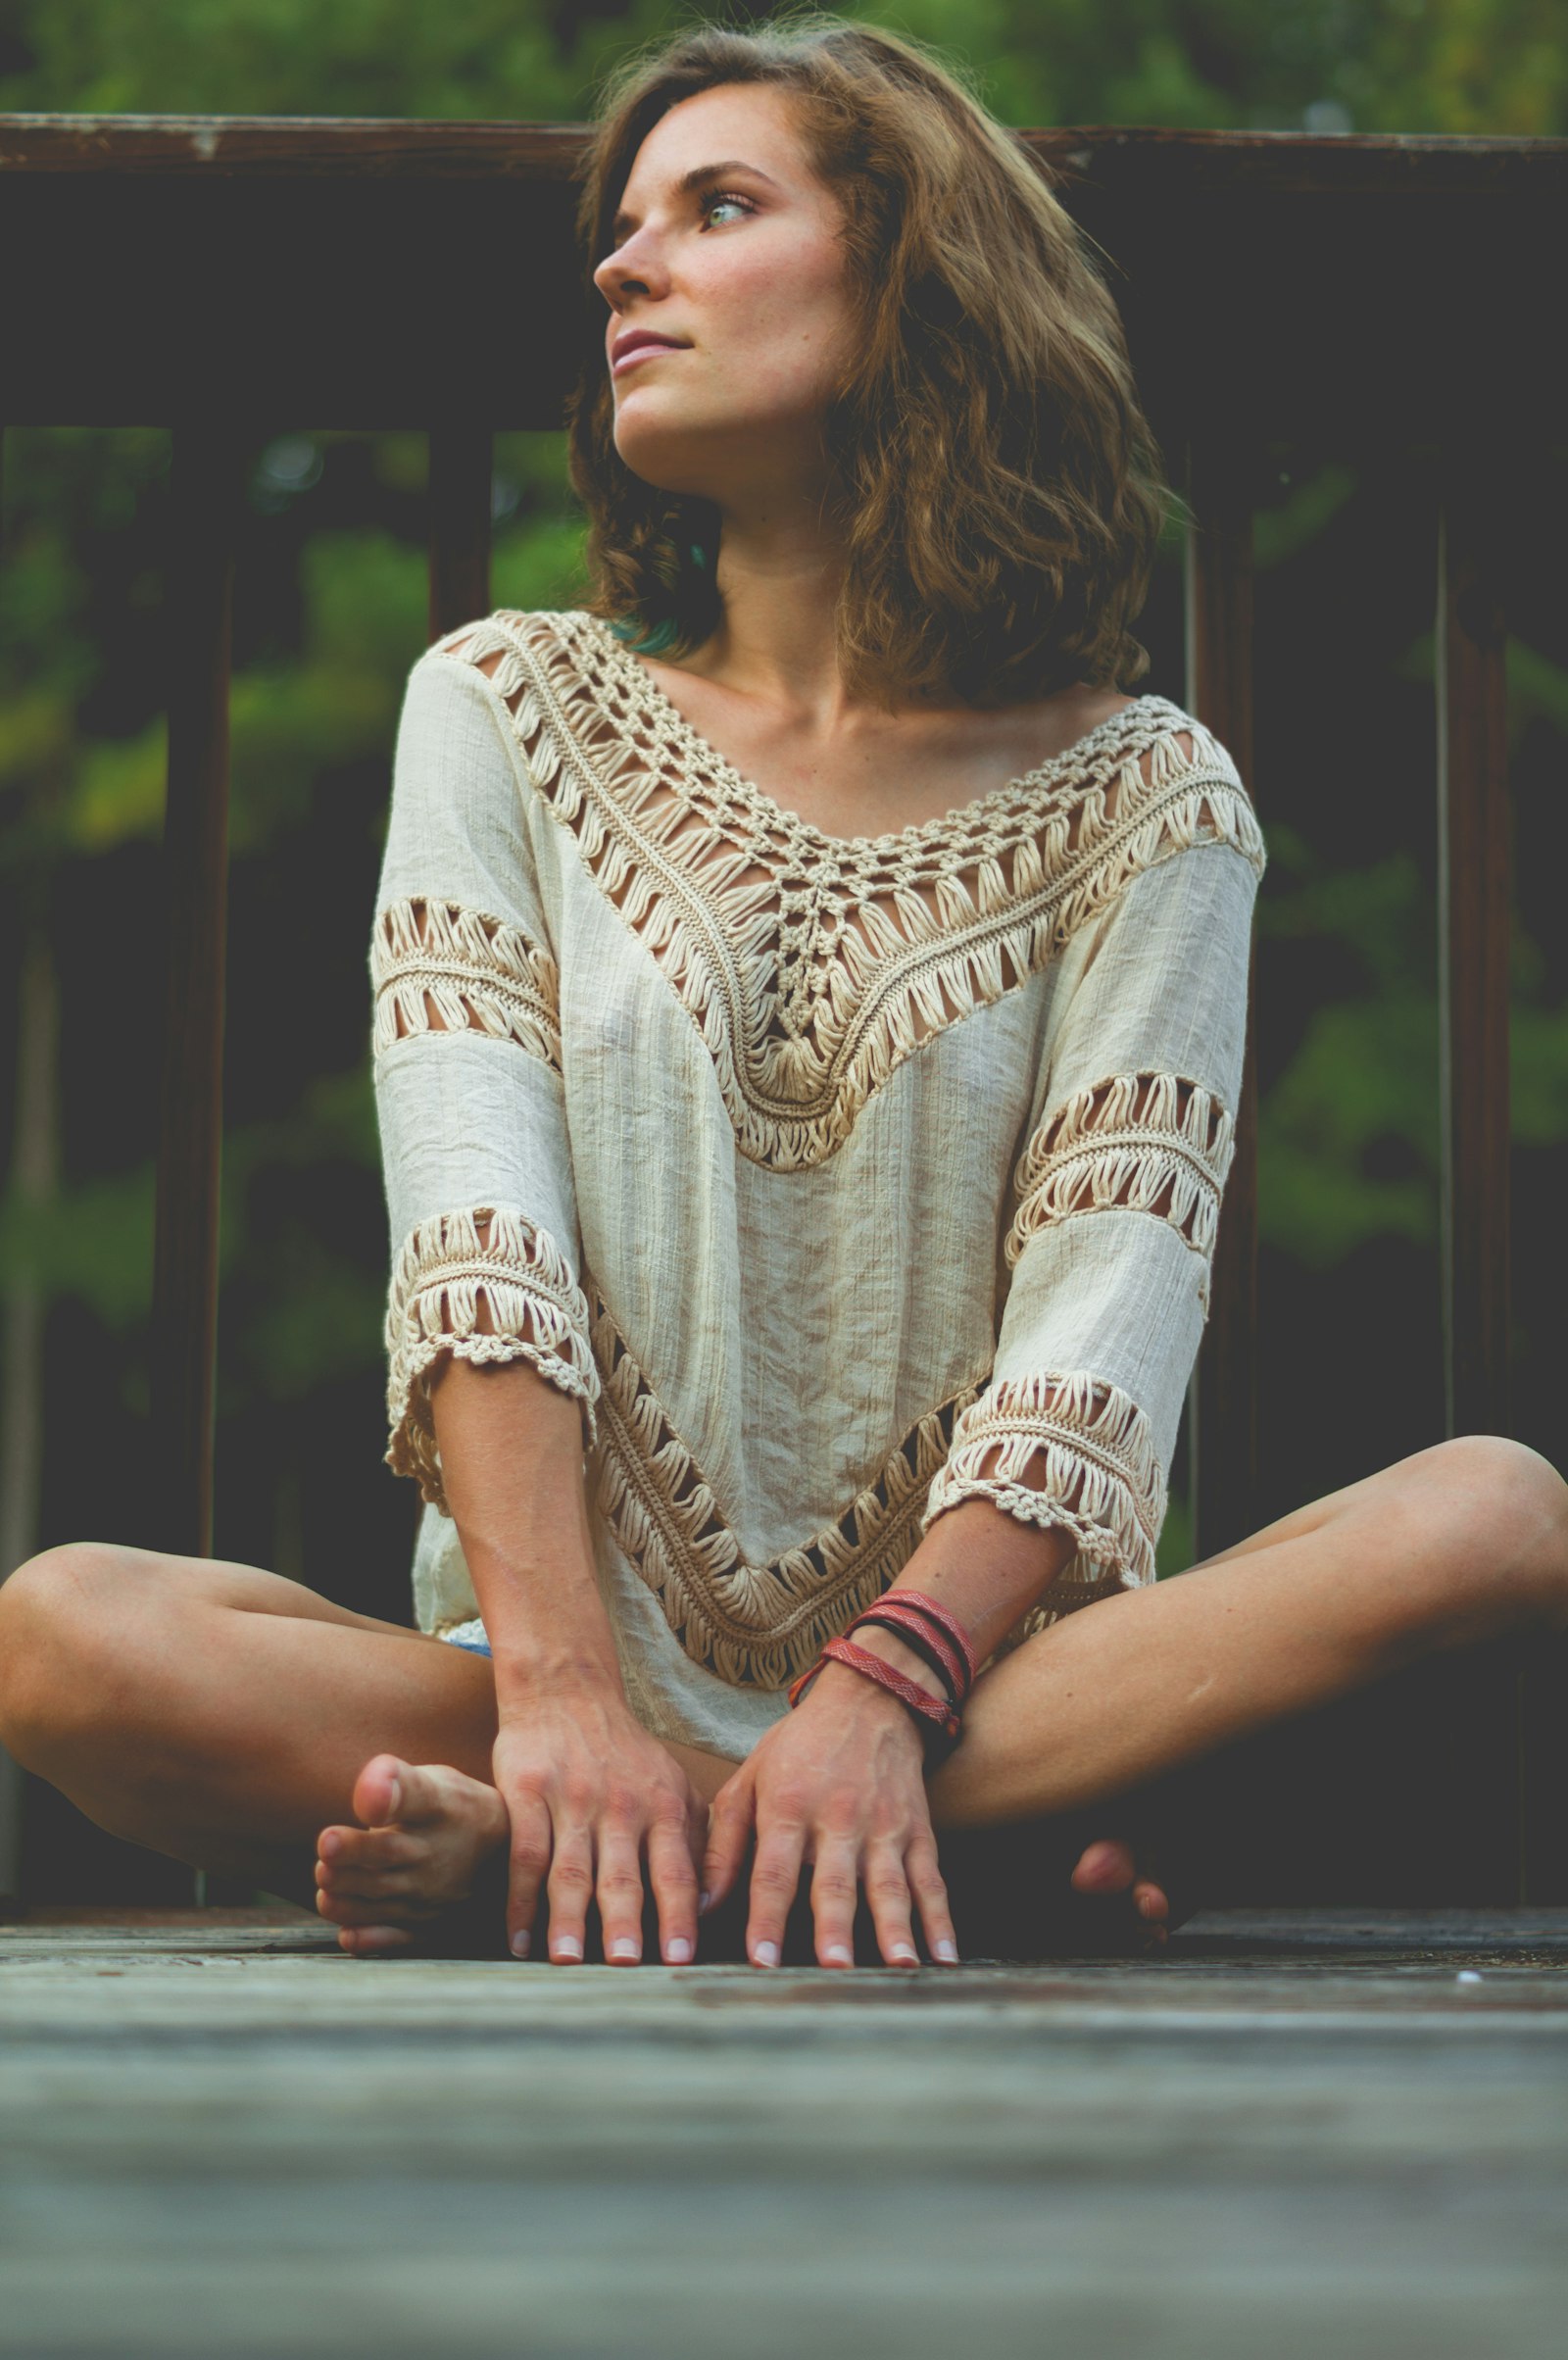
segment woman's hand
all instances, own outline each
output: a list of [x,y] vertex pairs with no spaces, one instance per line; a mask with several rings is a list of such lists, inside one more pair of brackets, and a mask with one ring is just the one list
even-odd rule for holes
[[921,1735],[908,1711],[896,1697],[846,1666],[828,1662],[796,1709],[775,1724],[713,1798],[702,1883],[711,1906],[736,1885],[754,1830],[757,1849],[751,1874],[747,1951],[754,1964],[778,1964],[785,1925],[805,1862],[813,1865],[810,1888],[817,1960],[825,1968],[854,1965],[853,1932],[858,1890],[864,1886],[883,1960],[891,1966],[919,1964],[910,1916],[917,1903],[928,1947],[937,1960],[956,1962],[957,1950],[927,1802]]
[[696,1867],[707,1810],[679,1764],[633,1717],[621,1699],[607,1687],[553,1693],[503,1718],[493,1750],[494,1781],[512,1818],[507,1926],[510,1948],[527,1956],[541,1891],[549,1896],[549,1957],[560,1964],[582,1960],[588,1903],[597,1897],[607,1962],[632,1964],[641,1960],[643,1942],[643,1854],[659,1915],[662,1958],[668,1964],[686,1963],[695,1955],[698,1893]]

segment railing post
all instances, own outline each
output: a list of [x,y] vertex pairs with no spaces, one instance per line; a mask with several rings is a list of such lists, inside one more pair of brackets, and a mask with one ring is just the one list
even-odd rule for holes
[[429,528],[429,641],[468,620],[480,618],[490,612],[491,498],[494,437],[490,429],[459,425],[431,429],[428,440]]
[[[1446,1431],[1450,1435],[1511,1431],[1509,1215],[1510,1208],[1509,970],[1511,897],[1502,541],[1509,493],[1493,451],[1499,430],[1464,403],[1450,420],[1440,468],[1435,655],[1438,821],[1441,1260]],[[1525,1900],[1527,1894],[1527,1719],[1531,1686],[1523,1654],[1500,1650],[1453,1698],[1472,1761],[1468,1841],[1476,1900]]]
[[1501,603],[1495,546],[1501,522],[1476,468],[1447,454],[1441,488],[1436,631],[1442,1263],[1446,1419],[1447,1433],[1509,1433],[1509,938],[1511,906],[1505,676],[1506,622]]
[[[1211,1308],[1188,1399],[1194,1561],[1230,1546],[1253,1529],[1258,1519],[1256,1105],[1254,958],[1250,961],[1247,1046],[1231,1170],[1223,1202],[1212,1273]],[[1254,791],[1252,729],[1252,519],[1246,441],[1240,432],[1220,432],[1217,418],[1188,444],[1187,498],[1194,516],[1186,541],[1187,709],[1226,745],[1250,795]]]
[[169,734],[167,807],[164,844],[166,973],[165,1036],[159,1139],[150,1375],[157,1488],[154,1509],[157,1545],[172,1552],[211,1554],[225,943],[229,666],[237,455],[228,429],[194,424],[173,431],[166,595]]

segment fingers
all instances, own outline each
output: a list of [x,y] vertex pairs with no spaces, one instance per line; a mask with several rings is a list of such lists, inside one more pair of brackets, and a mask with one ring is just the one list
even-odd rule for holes
[[[644,1893],[638,1835],[634,1828],[618,1818],[600,1830],[597,1894],[606,1963],[620,1965],[637,1964],[642,1957],[642,1922]],[[555,1893],[552,1885],[552,1951],[555,1933]]]
[[933,1839],[912,1844],[906,1857],[906,1876],[919,1913],[927,1945],[934,1960],[944,1964],[957,1964],[958,1950],[946,1884],[941,1874],[936,1844]]
[[804,1824],[797,1818],[787,1818],[776,1812],[760,1838],[750,1880],[750,1907],[746,1940],[747,1953],[753,1964],[775,1967],[781,1959],[785,1923],[799,1886],[805,1839]]
[[542,1798],[514,1792],[508,1798],[511,1827],[507,1914],[508,1948],[517,1957],[529,1956],[540,1893],[551,1864],[552,1845],[550,1813]]
[[661,1955],[664,1963],[674,1965],[689,1963],[696,1951],[698,1909],[698,1883],[689,1834],[684,1817],[656,1819],[647,1837],[649,1879],[659,1915]]
[[705,1915],[726,1897],[739,1879],[752,1832],[755,1807],[755,1792],[748,1764],[743,1764],[714,1796],[710,1813],[701,1873],[700,1912]]
[[866,1894],[883,1962],[891,1966],[917,1966],[919,1962],[911,1925],[911,1900],[902,1846],[895,1842],[872,1842],[867,1854],[864,1876]]
[[[858,1845],[851,1838],[825,1835],[819,1839],[811,1880],[810,1893],[817,1961],[824,1967],[845,1968],[854,1966],[854,1926],[859,1882]],[[907,1943],[907,1896],[905,1893],[906,1940]],[[899,1889],[903,1892],[902,1869],[897,1872]],[[912,1943],[908,1943],[909,1955],[913,1957]]]
[[594,1891],[592,1844],[585,1823],[577,1822],[564,1826],[558,1825],[547,1884],[549,1910],[548,1945],[551,1962],[567,1964],[582,1963],[585,1953],[587,1912]]

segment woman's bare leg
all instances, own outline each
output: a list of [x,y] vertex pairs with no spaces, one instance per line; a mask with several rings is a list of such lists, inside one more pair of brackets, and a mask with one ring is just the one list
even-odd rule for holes
[[1532,1629],[1568,1629],[1568,1484],[1541,1454],[1501,1437],[1468,1436],[1435,1446],[1305,1506],[1169,1582],[1100,1601],[1014,1650],[979,1683],[968,1708],[964,1744],[930,1783],[935,1825],[954,1830],[995,1826],[1106,1801],[1272,1723],[1311,1710],[1428,1654]]
[[[257,1568],[104,1545],[77,1545],[43,1552],[0,1588],[0,1736],[24,1766],[49,1780],[102,1828],[166,1854],[313,1905],[346,1930],[402,1915],[418,1922],[461,1895],[484,1856],[505,1846],[506,1812],[490,1782],[496,1707],[488,1660],[340,1606],[300,1585]],[[336,1836],[336,1873],[318,1870],[318,1838]]]
[[[45,1551],[0,1590],[0,1733],[16,1754],[115,1834],[322,1907],[349,1947],[382,1921],[386,1859],[428,1839],[409,1823],[470,1818],[487,1808],[495,1695],[488,1661],[345,1608],[262,1570],[103,1546]],[[965,1832],[1029,1825],[1126,1794],[1266,1724],[1312,1708],[1433,1650],[1568,1621],[1568,1487],[1541,1455],[1499,1438],[1470,1437],[1424,1451],[1297,1511],[1171,1583],[1099,1603],[1011,1654],[976,1688],[962,1748],[932,1782],[934,1819],[961,1850]],[[731,1766],[690,1748],[674,1748],[706,1796]],[[336,1872],[312,1865],[322,1832],[340,1835],[348,1855]],[[403,1820],[385,1825],[366,1803],[401,1781]],[[426,1782],[411,1798],[404,1771]]]

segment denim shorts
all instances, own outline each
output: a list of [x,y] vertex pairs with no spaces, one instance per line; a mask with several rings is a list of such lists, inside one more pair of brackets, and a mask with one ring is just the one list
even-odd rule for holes
[[492,1651],[481,1618],[474,1617],[444,1632],[439,1635],[445,1643],[490,1658]]

